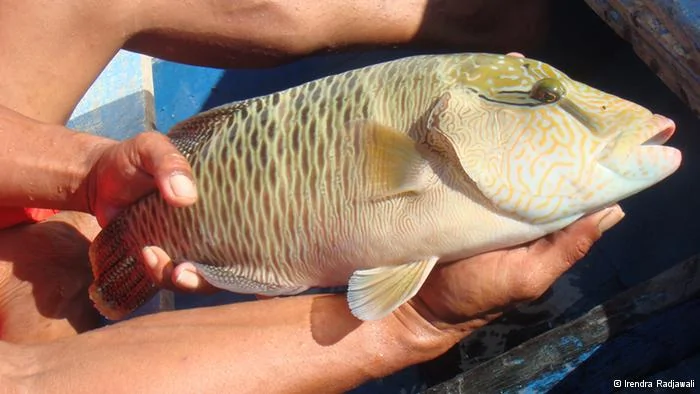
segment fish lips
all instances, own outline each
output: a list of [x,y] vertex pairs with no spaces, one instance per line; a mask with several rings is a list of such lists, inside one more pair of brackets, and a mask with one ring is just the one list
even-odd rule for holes
[[651,120],[639,126],[634,126],[619,135],[602,149],[599,158],[598,163],[624,178],[636,181],[647,181],[651,184],[655,183],[674,173],[680,166],[682,159],[682,154],[678,149],[664,145],[673,135],[676,129],[676,125],[672,120],[660,115],[653,115]]

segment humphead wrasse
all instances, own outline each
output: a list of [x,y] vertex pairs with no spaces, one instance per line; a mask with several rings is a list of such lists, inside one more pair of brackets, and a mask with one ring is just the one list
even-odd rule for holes
[[188,208],[171,208],[154,192],[119,214],[98,236],[89,251],[95,278],[89,294],[102,314],[111,319],[120,319],[158,292],[140,260],[143,246],[155,245],[164,249],[176,262],[191,261],[210,284],[229,291],[273,296],[298,294],[309,288],[348,285],[347,299],[352,313],[362,320],[380,319],[415,295],[435,265],[530,241],[560,229],[588,213],[607,207],[664,179],[680,167],[681,152],[663,145],[674,133],[675,123],[638,105],[573,80],[547,64],[530,59],[488,54],[417,55],[319,79],[287,90],[210,109],[177,125],[167,134],[193,166],[200,199]]

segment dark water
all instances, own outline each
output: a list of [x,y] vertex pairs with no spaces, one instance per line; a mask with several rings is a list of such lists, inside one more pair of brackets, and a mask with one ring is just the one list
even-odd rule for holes
[[[580,81],[636,102],[673,119],[677,125],[677,132],[669,144],[683,150],[685,160],[678,172],[658,186],[626,200],[621,204],[628,216],[597,244],[587,257],[562,278],[542,300],[514,311],[498,321],[473,335],[440,359],[408,369],[391,377],[367,384],[353,392],[410,393],[444,380],[524,341],[549,328],[551,324],[574,319],[601,302],[630,287],[653,276],[700,250],[700,211],[698,175],[700,171],[700,122],[690,111],[637,57],[630,46],[621,39],[582,2],[556,1],[553,6],[552,29],[545,46],[526,55],[549,63]],[[381,61],[426,51],[400,49],[371,52],[333,54],[306,59],[275,69],[222,71],[189,67],[165,62],[155,65],[156,104],[158,129],[166,130],[176,122],[204,109],[236,100],[276,91],[322,76]],[[176,296],[176,307],[180,308],[227,303],[249,298],[222,293],[211,297]],[[700,360],[687,360],[678,366],[693,371],[700,382]]]

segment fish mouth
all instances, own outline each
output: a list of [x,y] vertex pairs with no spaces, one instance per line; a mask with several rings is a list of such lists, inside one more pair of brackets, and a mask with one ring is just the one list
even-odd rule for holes
[[621,176],[626,178],[640,180],[644,179],[659,180],[673,173],[680,166],[681,154],[677,149],[663,145],[675,134],[676,126],[672,120],[660,115],[653,115],[651,119],[640,127],[634,127],[618,136],[605,147],[599,157],[599,163]]
[[649,130],[646,134],[651,134],[646,136],[643,133],[641,137],[641,145],[648,146],[659,146],[664,144],[675,134],[676,126],[672,120],[660,115],[654,115],[652,122],[656,126],[648,129]]

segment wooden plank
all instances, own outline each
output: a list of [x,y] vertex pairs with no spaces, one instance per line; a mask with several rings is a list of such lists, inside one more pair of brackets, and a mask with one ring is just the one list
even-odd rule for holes
[[697,0],[586,0],[587,4],[618,34],[633,45],[636,52],[644,61],[696,114],[700,114],[700,9]]
[[[519,392],[539,392],[555,389],[591,388],[594,392],[611,390],[613,380],[641,376],[670,367],[700,351],[700,336],[694,334],[700,330],[700,319],[696,318],[700,312],[700,254],[669,269],[661,274],[624,292],[612,299],[596,307],[576,320],[553,329],[518,346],[500,356],[490,360],[450,380],[432,387],[425,392],[432,394],[442,393]],[[651,338],[658,338],[653,348]],[[659,336],[666,337],[667,341],[659,340]]]

